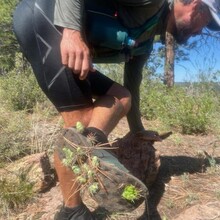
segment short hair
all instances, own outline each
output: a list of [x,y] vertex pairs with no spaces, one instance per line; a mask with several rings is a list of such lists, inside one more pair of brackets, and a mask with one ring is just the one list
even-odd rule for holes
[[[199,5],[198,11],[199,10],[201,12],[206,12],[208,10],[208,6],[204,3],[201,1]],[[194,0],[178,0],[185,5],[192,3]]]
[[194,0],[178,0],[181,2],[185,5],[189,4]]

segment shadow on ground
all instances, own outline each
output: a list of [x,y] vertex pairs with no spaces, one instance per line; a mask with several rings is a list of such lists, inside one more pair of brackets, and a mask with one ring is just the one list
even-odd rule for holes
[[[155,182],[149,189],[149,198],[145,208],[145,213],[140,217],[137,220],[162,220],[161,216],[157,210],[158,205],[165,191],[165,184],[169,182],[172,176],[180,176],[185,173],[189,173],[189,174],[205,172],[205,171],[210,165],[208,159],[201,158],[197,158],[185,156],[161,156],[161,164],[159,172],[157,178]],[[99,206],[94,212],[98,220],[107,220],[111,214],[106,210]],[[220,164],[220,157],[216,158],[212,158],[216,161],[216,164]],[[136,219],[131,218],[132,220],[136,220]]]
[[[172,176],[179,176],[185,173],[189,173],[191,174],[200,172],[204,172],[210,165],[208,159],[202,159],[185,156],[162,156],[161,159],[161,165],[159,173],[155,183],[151,187],[149,190],[149,194],[148,205],[149,214],[147,214],[147,210],[143,216],[138,219],[139,220],[163,220],[157,210],[157,207],[164,193],[165,189],[165,183],[168,183],[171,179]],[[214,158],[217,164],[220,164],[220,158]]]

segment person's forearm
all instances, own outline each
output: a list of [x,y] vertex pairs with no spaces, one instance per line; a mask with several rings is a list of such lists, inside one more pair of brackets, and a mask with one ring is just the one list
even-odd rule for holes
[[[124,85],[130,92],[132,97],[131,102],[131,108],[127,115],[128,124],[129,124],[130,131],[134,133],[138,131],[144,130],[144,128],[141,120],[140,105],[140,94],[139,90],[140,84],[142,77],[142,73],[138,74],[135,72],[133,76],[130,71],[128,75],[126,72]],[[132,75],[132,77],[130,76]],[[134,79],[133,77],[134,76]]]
[[54,23],[55,25],[71,29],[81,31],[82,29],[82,24],[84,9],[84,1],[80,0],[56,0],[55,6],[54,17]]
[[124,85],[130,92],[132,97],[131,108],[128,114],[127,113],[127,118],[130,130],[133,133],[144,130],[144,127],[141,120],[140,105],[140,86],[142,79],[142,71],[147,59],[146,55],[142,56],[139,56],[134,58],[127,63],[125,64],[124,81]]

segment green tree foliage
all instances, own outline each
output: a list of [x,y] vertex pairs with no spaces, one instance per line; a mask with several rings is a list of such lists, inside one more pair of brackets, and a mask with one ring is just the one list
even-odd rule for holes
[[102,73],[108,76],[108,77],[121,84],[123,84],[124,65],[125,64],[98,64],[94,67]]
[[[164,73],[159,70],[164,69],[165,59],[165,47],[164,42],[162,42],[156,37],[154,48],[146,64],[146,67],[150,73],[151,77],[155,78],[159,78],[163,83],[164,81]],[[191,49],[196,47],[196,41],[195,43],[194,41],[187,44],[180,46],[176,44],[175,43],[174,49],[175,47],[175,64],[179,64],[183,61],[185,61],[189,60],[189,49]]]
[[19,0],[0,0],[0,6],[1,4],[0,11],[0,73],[3,74],[5,73],[14,66],[14,61],[15,53],[18,49],[18,45],[14,35],[13,32],[12,24],[12,20],[13,12],[15,8],[18,1]]
[[[186,44],[182,45],[175,44],[175,66],[178,65],[184,68],[183,62],[187,61],[191,62],[190,59],[190,51],[194,51],[198,53],[198,57],[200,57],[200,60],[206,59],[211,59],[211,54],[208,54],[208,58],[207,55],[207,51],[208,51],[213,48],[217,51],[219,47],[220,33],[220,32],[210,31],[208,29],[204,29],[201,35],[201,36],[194,38],[190,38]],[[165,39],[161,38],[157,35],[155,38],[154,43],[154,48],[149,58],[146,66],[147,68],[151,73],[152,77],[157,78],[164,82],[164,74],[161,70],[165,69],[164,68],[165,61]],[[205,71],[205,75],[210,73],[209,72],[211,71]],[[173,75],[177,74],[179,73],[173,73],[175,74]]]
[[21,54],[16,54],[15,65],[15,67],[5,75],[0,77],[0,95],[1,103],[6,106],[15,111],[21,110],[25,110],[32,111],[36,104],[39,103],[46,101],[46,97],[41,90],[34,75],[30,66],[28,65],[24,65],[25,61],[21,58]]
[[12,210],[16,211],[17,210],[29,202],[32,197],[34,196],[33,183],[30,183],[27,179],[27,174],[23,172],[19,173],[21,174],[17,174],[18,180],[16,181],[12,179],[11,180],[7,179],[4,177],[0,179],[0,202],[1,200],[0,207],[0,214],[3,218],[1,219],[8,219],[8,216],[10,211],[8,210]]
[[31,124],[28,120],[27,116],[25,112],[19,112],[9,111],[1,107],[0,110],[1,117],[0,118],[0,168],[2,165],[3,167],[5,162],[10,162],[8,161],[14,160],[23,156],[30,152],[30,134]]
[[158,119],[162,121],[166,124],[179,131],[185,134],[204,134],[208,132],[211,124],[211,120],[219,110],[219,94],[218,97],[212,88],[212,85],[209,84],[209,90],[204,89],[203,84],[188,84],[180,86],[175,86],[171,89],[167,89],[167,87],[160,82],[152,82],[145,82],[142,88],[141,93],[141,109],[143,116],[150,120]]

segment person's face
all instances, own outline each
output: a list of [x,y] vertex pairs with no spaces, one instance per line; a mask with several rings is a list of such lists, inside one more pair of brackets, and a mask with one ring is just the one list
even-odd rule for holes
[[177,43],[181,44],[186,42],[191,36],[194,36],[200,34],[202,30],[211,20],[211,15],[207,6],[202,3],[201,0],[195,0],[193,1],[189,4],[185,5],[181,2],[178,0],[174,2],[174,6],[168,21],[168,28],[167,30],[172,33],[177,42]]

